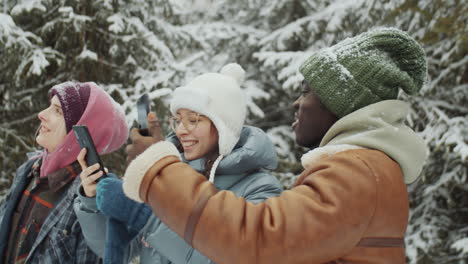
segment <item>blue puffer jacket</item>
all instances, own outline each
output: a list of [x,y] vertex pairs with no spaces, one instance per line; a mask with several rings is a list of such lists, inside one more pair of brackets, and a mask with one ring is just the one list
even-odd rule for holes
[[[214,184],[219,190],[229,190],[249,201],[256,203],[273,196],[278,196],[282,191],[279,181],[266,171],[275,169],[277,165],[277,158],[273,144],[262,130],[254,127],[245,126],[242,131],[240,139],[231,154],[225,157],[220,163],[217,169]],[[211,261],[188,245],[184,240],[162,223],[156,215],[152,215],[137,237],[132,242],[125,253],[127,261],[136,256],[140,255],[140,263],[212,263]],[[84,235],[89,245],[99,255],[104,255],[105,220],[104,216],[98,212],[94,199],[80,196],[75,200],[75,210],[83,229]],[[192,167],[201,172],[204,170],[204,158],[188,162]],[[172,135],[167,138],[177,144],[176,137]]]

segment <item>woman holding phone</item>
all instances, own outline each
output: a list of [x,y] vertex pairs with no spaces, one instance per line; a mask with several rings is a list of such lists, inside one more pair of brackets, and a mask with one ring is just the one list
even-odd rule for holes
[[[245,73],[239,64],[228,64],[218,73],[208,73],[198,76],[186,85],[175,90],[170,106],[172,114],[171,125],[173,132],[167,138],[176,144],[184,161],[201,173],[220,189],[231,190],[248,201],[256,203],[273,196],[278,196],[282,189],[277,179],[267,172],[277,167],[277,158],[273,144],[261,129],[244,125],[247,108],[241,87]],[[90,174],[88,182],[83,181],[84,192],[96,197],[77,196],[77,214],[89,244],[99,254],[104,254],[106,263],[127,263],[135,256],[140,255],[140,263],[211,263],[210,260],[195,250],[157,218],[146,205],[130,200],[123,194],[121,181],[117,179],[104,179],[96,185],[95,180],[100,177],[100,173],[92,173],[97,167],[83,167],[83,175]],[[120,222],[127,228],[128,236],[111,239],[108,235],[107,241],[103,241],[102,234],[103,226],[96,226],[97,222],[103,223],[103,214]],[[137,130],[133,128],[131,137],[141,137]],[[141,167],[150,166],[151,162],[141,162]],[[149,146],[144,146],[137,152],[141,152]],[[119,252],[123,253],[117,260]],[[100,209],[100,213],[92,213]],[[77,159],[82,160],[81,156]]]
[[128,130],[123,111],[106,92],[93,83],[66,82],[52,87],[49,92],[50,106],[38,113],[40,124],[36,138],[36,141],[44,150],[36,152],[23,164],[18,169],[10,190],[0,208],[0,263],[99,263],[99,258],[89,248],[85,242],[82,231],[72,207],[80,181],[81,168],[76,159],[80,148],[71,127],[76,124],[87,125],[95,143],[97,151],[101,154],[109,153],[121,147],[125,142],[128,136]]

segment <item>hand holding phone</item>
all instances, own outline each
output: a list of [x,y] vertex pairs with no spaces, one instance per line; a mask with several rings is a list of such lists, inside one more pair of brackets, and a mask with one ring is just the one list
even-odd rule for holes
[[107,177],[105,170],[99,155],[95,147],[95,146],[88,129],[87,126],[83,125],[74,125],[73,128],[74,133],[81,148],[86,148],[87,152],[85,158],[88,167],[97,163],[99,163],[100,167],[99,170],[103,171],[103,175],[100,179]]
[[148,114],[150,111],[150,102],[149,95],[145,92],[137,101],[137,114],[138,128],[141,135],[146,136],[150,136],[148,128],[147,118]]

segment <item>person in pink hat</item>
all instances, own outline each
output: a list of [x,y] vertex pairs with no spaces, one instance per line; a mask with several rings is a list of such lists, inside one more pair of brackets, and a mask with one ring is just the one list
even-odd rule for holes
[[50,106],[38,113],[40,124],[35,141],[44,149],[32,154],[28,160],[18,168],[10,190],[0,207],[0,263],[99,263],[100,259],[91,250],[87,245],[73,209],[73,202],[80,184],[81,167],[76,160],[80,147],[72,130],[73,125],[87,125],[99,154],[106,154],[117,150],[127,141],[128,129],[122,109],[106,92],[94,83],[65,82],[54,86],[49,90]]

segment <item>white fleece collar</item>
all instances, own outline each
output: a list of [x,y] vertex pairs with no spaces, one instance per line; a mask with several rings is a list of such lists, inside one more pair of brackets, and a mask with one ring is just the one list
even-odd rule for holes
[[319,161],[319,160],[338,153],[341,152],[348,150],[355,149],[363,149],[363,147],[361,147],[353,145],[346,144],[343,144],[339,145],[330,145],[316,148],[311,150],[304,154],[301,158],[301,163],[305,170],[312,166],[315,162]]
[[398,163],[403,171],[404,179],[407,184],[415,181],[421,172],[428,153],[425,142],[412,129],[405,125],[404,121],[409,111],[409,105],[403,101],[395,100],[385,100],[360,109],[340,119],[331,127],[322,140],[320,147],[336,145],[340,146],[344,144],[379,150],[385,153]]

